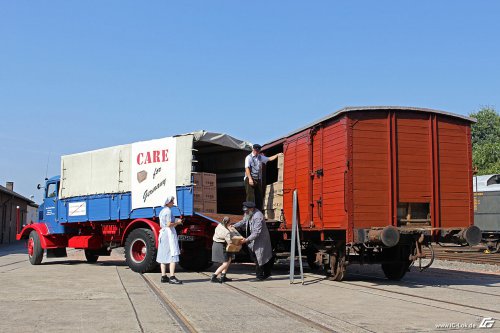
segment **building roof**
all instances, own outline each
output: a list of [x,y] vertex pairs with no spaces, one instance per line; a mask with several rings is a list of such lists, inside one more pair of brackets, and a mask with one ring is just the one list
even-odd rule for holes
[[279,141],[296,134],[323,122],[329,120],[342,114],[350,112],[365,111],[387,111],[392,110],[407,111],[427,113],[432,113],[439,114],[472,122],[476,123],[476,119],[462,115],[452,113],[445,111],[437,110],[433,109],[416,107],[400,106],[348,106],[334,112],[310,124],[296,130],[284,136],[266,143],[265,146],[271,145],[271,143],[273,147]]
[[1,185],[0,186],[0,192],[10,195],[11,195],[25,201],[29,204],[32,205],[36,205],[32,200],[25,197],[13,191],[12,191]]

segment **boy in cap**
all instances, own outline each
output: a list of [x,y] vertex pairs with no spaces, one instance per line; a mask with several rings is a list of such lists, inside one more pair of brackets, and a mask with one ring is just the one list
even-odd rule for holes
[[262,164],[265,164],[269,161],[273,161],[278,158],[281,153],[268,157],[261,154],[261,145],[254,143],[252,152],[245,158],[245,178],[244,176],[246,195],[246,202],[254,202],[259,210],[262,209],[263,198],[262,187]]

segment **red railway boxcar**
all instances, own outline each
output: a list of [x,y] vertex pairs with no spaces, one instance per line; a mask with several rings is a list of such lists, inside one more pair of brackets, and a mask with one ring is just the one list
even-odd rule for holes
[[[422,263],[425,256],[421,248],[435,242],[475,245],[481,240],[481,232],[473,224],[471,125],[475,119],[437,110],[408,107],[346,107],[314,123],[267,144],[262,149],[269,154],[284,152],[283,179],[283,220],[278,228],[272,231],[276,247],[286,248],[291,231],[292,203],[293,192],[297,189],[299,226],[310,266],[322,266],[330,272],[333,279],[342,280],[347,263],[380,263],[385,274],[389,279],[401,279],[415,261]],[[277,173],[270,162],[267,169],[267,184],[276,181]]]

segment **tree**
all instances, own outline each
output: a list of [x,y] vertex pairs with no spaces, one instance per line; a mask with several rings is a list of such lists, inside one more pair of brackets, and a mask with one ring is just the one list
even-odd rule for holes
[[482,107],[479,111],[470,114],[470,117],[477,119],[477,123],[472,125],[473,164],[478,168],[478,175],[483,175],[487,174],[500,173],[500,116],[493,107]]

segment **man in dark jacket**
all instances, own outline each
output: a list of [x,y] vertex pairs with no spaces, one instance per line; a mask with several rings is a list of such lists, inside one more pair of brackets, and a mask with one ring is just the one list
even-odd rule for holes
[[247,237],[243,239],[242,243],[247,244],[251,256],[256,265],[256,274],[258,280],[265,280],[271,275],[271,271],[274,261],[271,242],[270,235],[265,222],[263,214],[257,209],[254,202],[247,202],[249,201],[243,203],[244,219],[234,225],[235,228],[239,228],[244,231],[241,233]]

